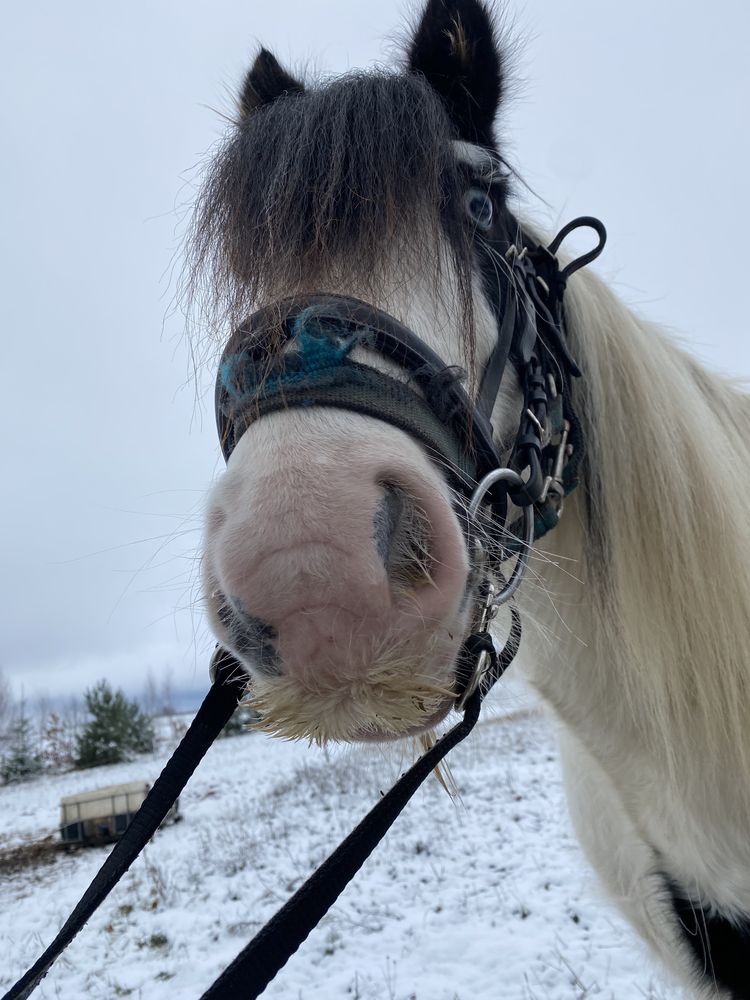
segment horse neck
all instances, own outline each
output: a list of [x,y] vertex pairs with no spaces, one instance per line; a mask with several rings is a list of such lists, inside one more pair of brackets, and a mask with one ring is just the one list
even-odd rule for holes
[[581,733],[594,728],[593,740],[628,743],[648,755],[666,777],[686,788],[712,771],[718,783],[750,768],[750,662],[746,651],[750,610],[750,528],[744,507],[750,472],[750,401],[726,381],[707,372],[656,328],[635,318],[592,274],[572,279],[566,302],[570,341],[585,373],[575,393],[586,446],[584,482],[535,565],[542,586],[528,596],[529,616],[538,624],[531,678],[567,721]]

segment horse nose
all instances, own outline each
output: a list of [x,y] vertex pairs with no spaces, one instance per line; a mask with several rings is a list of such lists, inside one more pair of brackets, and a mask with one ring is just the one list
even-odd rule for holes
[[[457,612],[465,590],[468,565],[465,543],[447,491],[437,474],[425,477],[415,472],[409,449],[414,448],[423,466],[427,465],[417,446],[405,439],[407,454],[394,449],[375,458],[372,448],[347,448],[345,457],[337,447],[322,447],[319,440],[302,454],[301,445],[283,452],[283,461],[264,460],[269,449],[253,447],[249,431],[238,445],[209,514],[208,571],[220,597],[214,610],[232,650],[261,671],[303,677],[346,674],[349,678],[366,669],[385,647],[428,641],[431,633]],[[260,434],[268,434],[270,418],[259,425]],[[252,461],[243,461],[243,450],[252,451]]]
[[309,508],[304,517],[296,505],[280,511],[275,528],[263,527],[251,515],[237,523],[221,560],[220,585],[223,597],[218,613],[236,651],[265,674],[351,667],[372,657],[379,642],[392,633],[395,618],[411,619],[411,629],[439,619],[444,598],[450,594],[450,568],[436,560],[433,524],[426,510],[400,485],[362,481],[347,489],[345,499],[329,474],[327,495],[316,497],[315,505],[320,507],[321,523],[311,530]]

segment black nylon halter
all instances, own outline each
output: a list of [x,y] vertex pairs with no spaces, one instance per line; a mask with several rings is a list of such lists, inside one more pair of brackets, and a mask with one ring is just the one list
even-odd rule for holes
[[[569,223],[548,248],[529,243],[510,254],[515,290],[498,321],[498,339],[485,368],[475,406],[441,359],[399,321],[357,300],[326,296],[290,303],[283,311],[286,332],[298,337],[297,321],[302,315],[318,324],[307,330],[320,344],[282,356],[281,380],[269,383],[262,338],[249,339],[246,327],[232,337],[223,355],[216,391],[217,422],[223,453],[228,460],[243,430],[264,413],[291,406],[332,405],[376,416],[406,430],[452,465],[457,488],[467,494],[480,477],[491,474],[501,464],[493,438],[491,415],[508,358],[515,365],[524,394],[524,408],[512,457],[518,469],[528,473],[528,480],[509,490],[507,476],[486,497],[505,521],[505,494],[522,504],[537,503],[541,535],[556,523],[559,505],[545,519],[544,506],[551,483],[563,491],[575,486],[575,475],[564,483],[565,470],[578,467],[581,440],[576,441],[575,462],[564,460],[569,436],[560,421],[574,417],[569,396],[569,377],[580,374],[566,346],[562,297],[568,275],[595,258],[604,246],[605,230],[598,220],[586,218]],[[450,750],[469,734],[478,718],[483,698],[515,657],[521,639],[520,619],[511,606],[512,626],[504,649],[497,655],[487,629],[492,605],[486,602],[459,656],[457,671],[465,688],[482,659],[487,662],[474,687],[459,693],[464,716],[398,782],[202,996],[201,1000],[255,1000],[340,895],[423,781]],[[229,653],[218,648],[212,663],[212,687],[186,734],[123,835],[49,947],[1,1000],[25,1000],[138,856],[235,710],[248,682],[243,666]],[[600,238],[596,248],[561,270],[555,256],[564,237],[579,225],[594,227]],[[357,343],[397,361],[414,382],[413,388],[346,357]],[[250,328],[258,333],[256,313]],[[562,444],[551,440],[562,432]],[[415,406],[416,417],[405,412]]]
[[[497,319],[497,338],[484,369],[474,401],[460,383],[464,373],[447,365],[430,347],[394,317],[360,300],[333,294],[298,297],[278,302],[255,313],[229,340],[222,355],[214,394],[218,434],[226,461],[249,426],[267,413],[299,407],[328,406],[366,414],[404,430],[438,458],[456,490],[470,499],[479,480],[504,464],[496,443],[492,416],[508,361],[513,365],[523,392],[523,407],[509,465],[525,479],[522,487],[497,487],[486,496],[497,520],[504,521],[507,495],[519,506],[536,505],[536,538],[556,525],[564,497],[576,487],[584,445],[571,397],[570,381],[581,374],[566,342],[563,295],[569,276],[596,258],[605,246],[606,232],[600,220],[585,216],[568,223],[547,248],[524,236],[520,246],[509,246],[505,254],[511,276]],[[556,254],[565,238],[577,228],[593,228],[599,239],[596,247],[561,269]],[[399,365],[404,381],[349,357],[359,347]]]
[[[477,480],[497,466],[498,460],[489,413],[475,407],[461,383],[462,372],[451,368],[414,333],[389,314],[362,301],[341,295],[318,294],[282,301],[257,312],[230,338],[220,361],[215,394],[217,428],[225,459],[230,457],[239,438],[251,424],[267,413],[298,407],[325,406],[347,409],[386,421],[417,439],[432,453],[445,461],[464,492],[471,492]],[[359,347],[396,363],[409,379],[405,382],[349,357]],[[275,364],[267,365],[269,331],[274,331]]]

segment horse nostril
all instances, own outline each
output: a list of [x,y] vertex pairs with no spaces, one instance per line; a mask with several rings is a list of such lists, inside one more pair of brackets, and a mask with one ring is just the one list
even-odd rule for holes
[[373,518],[375,544],[386,569],[390,582],[397,591],[408,591],[431,581],[432,558],[430,554],[432,529],[427,513],[405,489],[395,483],[385,482],[382,485],[384,494]]
[[238,597],[216,594],[218,600],[216,614],[227,632],[232,651],[243,659],[251,661],[253,666],[268,676],[278,676],[282,673],[281,660],[275,645],[278,636],[275,627],[249,614],[245,609],[242,601]]
[[382,500],[376,509],[373,519],[374,539],[378,554],[384,564],[388,566],[391,555],[391,551],[394,535],[403,515],[404,500],[403,493],[391,484],[384,483]]

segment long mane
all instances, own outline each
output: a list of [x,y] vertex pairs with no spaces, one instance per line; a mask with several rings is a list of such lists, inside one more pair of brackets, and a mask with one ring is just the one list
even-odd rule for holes
[[746,483],[750,466],[750,398],[729,380],[710,374],[658,328],[637,318],[593,275],[585,272],[571,281],[566,302],[571,341],[585,368],[578,400],[587,444],[586,477],[587,510],[583,520],[585,598],[593,614],[598,676],[612,708],[622,698],[621,712],[632,721],[634,739],[660,763],[683,794],[710,797],[712,788],[750,822],[750,790],[738,776],[750,773],[750,659],[748,647],[750,596],[750,524]]

